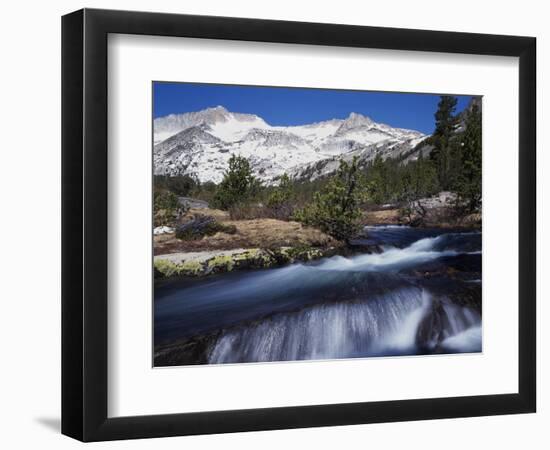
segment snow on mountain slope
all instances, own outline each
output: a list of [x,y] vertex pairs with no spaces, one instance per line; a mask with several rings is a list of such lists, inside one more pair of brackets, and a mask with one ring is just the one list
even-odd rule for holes
[[401,129],[377,123],[362,114],[352,113],[345,119],[335,119],[312,124],[286,127],[269,125],[257,115],[228,112],[222,105],[200,111],[158,118],[154,120],[154,174],[182,175],[187,174],[195,176],[202,182],[211,181],[217,183],[221,181],[231,155],[236,154],[248,158],[257,176],[268,184],[285,172],[300,178],[314,178],[328,174],[335,170],[340,158],[349,159],[356,155],[365,162],[380,153],[383,158],[398,156],[409,151],[427,136],[417,131]]
[[163,117],[158,118],[154,120],[154,140],[155,144],[159,143],[187,128],[204,124],[210,126],[210,133],[219,138],[228,142],[236,140],[243,136],[248,131],[255,128],[262,129],[271,128],[260,117],[251,114],[231,113],[222,106],[217,106],[200,111],[181,114],[173,114]]
[[383,159],[402,157],[406,162],[417,159],[418,153],[424,149],[412,151],[420,143],[428,137],[422,134],[422,136],[414,137],[401,141],[393,139],[386,140],[364,147],[359,146],[353,150],[332,157],[294,167],[288,174],[292,178],[300,180],[307,180],[312,181],[332,174],[337,170],[340,160],[351,162],[355,156],[358,158],[360,167],[371,161],[379,154]]
[[300,126],[276,127],[278,129],[292,133],[299,136],[308,141],[312,145],[319,145],[322,141],[335,133],[342,123],[342,120],[336,119],[305,125]]

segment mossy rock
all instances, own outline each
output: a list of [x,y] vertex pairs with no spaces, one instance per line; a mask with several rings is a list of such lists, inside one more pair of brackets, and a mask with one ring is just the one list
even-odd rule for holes
[[243,253],[237,254],[233,256],[234,269],[261,269],[273,267],[277,266],[276,260],[265,251],[260,249],[252,249]]
[[332,256],[335,252],[331,249],[323,249],[308,247],[282,247],[270,249],[259,249],[255,248],[232,254],[221,254],[204,261],[191,260],[175,263],[167,259],[155,259],[154,263],[155,279],[182,276],[200,277],[216,273],[230,272],[236,270],[250,270],[274,268],[297,262],[308,262],[326,256]]
[[164,259],[155,259],[154,264],[155,278],[168,278],[173,277],[179,275],[180,271],[179,266],[171,261]]
[[229,255],[220,255],[208,260],[207,265],[208,273],[228,272],[232,270],[234,265],[233,257]]
[[196,261],[186,261],[179,265],[179,274],[184,275],[192,276],[196,276],[201,275],[204,270],[203,266],[200,262]]

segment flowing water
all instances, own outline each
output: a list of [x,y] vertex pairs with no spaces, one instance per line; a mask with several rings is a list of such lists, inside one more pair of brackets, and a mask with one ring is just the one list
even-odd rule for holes
[[[305,264],[298,264],[267,270],[229,273],[201,279],[172,280],[158,283],[155,288],[155,365],[255,362],[468,352],[481,352],[481,233],[391,226],[366,228],[368,239],[355,242],[359,253],[350,257],[336,256]],[[360,254],[361,248],[367,246],[380,248],[380,253]]]

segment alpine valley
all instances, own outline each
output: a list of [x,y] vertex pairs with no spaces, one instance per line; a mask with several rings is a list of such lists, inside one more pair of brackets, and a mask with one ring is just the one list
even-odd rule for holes
[[[342,111],[337,107],[336,92],[308,106],[299,92],[291,92],[286,100],[273,102],[274,122],[293,126],[273,126],[257,115],[232,112],[221,106],[154,119],[153,235],[154,315],[154,367],[206,364],[230,364],[482,352],[482,203],[481,178],[482,144],[481,97],[416,94],[405,103],[386,96],[357,98]],[[228,104],[238,111],[259,111],[254,102],[267,103],[263,97],[245,87],[237,89],[239,101],[217,95],[220,88],[180,85],[160,89],[172,108],[177,107],[178,95],[191,101],[193,92],[203,106],[206,99]],[[300,107],[312,111],[320,105],[330,107],[323,117],[339,117],[315,123],[291,121],[288,112],[300,113]],[[352,110],[366,111],[365,104],[378,114],[389,110],[389,122],[428,130],[433,122],[432,134],[382,124]]]
[[209,182],[219,183],[222,179],[231,155],[238,155],[248,159],[256,176],[267,185],[276,183],[278,178],[285,173],[297,180],[312,180],[335,173],[341,159],[351,161],[355,155],[362,165],[379,155],[384,159],[391,158],[416,159],[420,152],[429,152],[429,146],[418,145],[429,136],[417,131],[398,128],[376,122],[366,116],[353,112],[345,119],[335,119],[298,126],[272,126],[258,115],[230,112],[221,105],[196,112],[173,114],[155,119],[153,124],[154,142],[154,171],[156,175],[191,175],[202,183]]

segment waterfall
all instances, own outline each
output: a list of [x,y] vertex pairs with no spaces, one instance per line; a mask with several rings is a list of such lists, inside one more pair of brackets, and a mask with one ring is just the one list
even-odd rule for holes
[[[214,343],[208,357],[209,363],[217,364],[224,363],[257,362],[346,358],[389,355],[418,354],[424,346],[432,348],[441,343],[432,341],[435,334],[444,340],[445,347],[449,352],[460,351],[461,339],[458,335],[473,327],[479,328],[480,316],[470,310],[446,303],[435,309],[432,297],[425,289],[408,288],[374,297],[364,301],[317,305],[294,313],[283,313],[223,332]],[[424,321],[433,315],[435,310],[444,317],[437,322],[444,328],[437,330],[430,328],[429,333],[419,334],[419,328]],[[468,339],[469,351],[475,351],[475,331],[463,339]]]
[[482,347],[482,333],[481,326],[473,326],[453,336],[449,337],[442,342],[442,348],[447,352],[480,352]]

